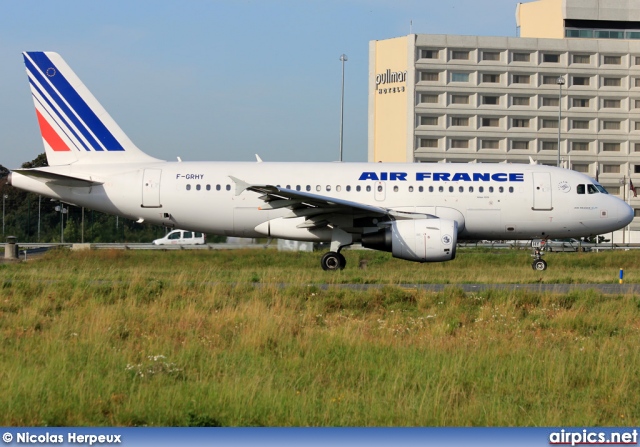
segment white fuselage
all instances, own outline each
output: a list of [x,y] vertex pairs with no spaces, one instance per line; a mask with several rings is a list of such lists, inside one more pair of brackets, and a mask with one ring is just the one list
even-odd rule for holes
[[[394,164],[370,163],[259,163],[237,162],[155,162],[142,164],[80,164],[40,169],[64,175],[88,178],[103,183],[89,187],[61,186],[14,172],[10,181],[14,186],[79,206],[166,226],[229,236],[258,237],[267,235],[300,240],[331,240],[330,233],[304,230],[296,227],[304,218],[290,219],[293,225],[283,228],[276,234],[266,234],[262,223],[281,217],[294,217],[288,208],[266,210],[259,193],[246,190],[236,195],[237,187],[231,176],[250,184],[270,185],[394,210],[427,214],[458,221],[458,239],[517,239],[577,237],[607,233],[627,225],[633,217],[633,211],[624,201],[603,192],[589,193],[585,188],[579,195],[579,185],[593,185],[593,179],[578,172],[540,165],[492,164]],[[342,227],[352,229],[358,227],[349,216],[341,216]]]

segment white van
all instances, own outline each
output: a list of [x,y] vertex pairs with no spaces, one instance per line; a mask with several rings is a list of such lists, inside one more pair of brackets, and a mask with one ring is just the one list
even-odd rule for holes
[[160,239],[157,239],[152,242],[155,245],[201,245],[206,243],[204,234],[199,232],[195,232],[184,230],[173,230],[164,237]]

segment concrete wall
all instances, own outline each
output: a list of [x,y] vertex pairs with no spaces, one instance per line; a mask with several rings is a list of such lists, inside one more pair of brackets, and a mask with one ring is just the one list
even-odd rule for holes
[[408,79],[409,56],[408,51],[411,35],[392,39],[370,42],[369,83],[370,92],[369,99],[369,161],[398,162],[408,161],[406,155],[408,146],[407,133],[409,115],[407,104],[409,100],[409,87]]
[[[564,37],[563,0],[541,0],[533,2],[519,4],[516,15],[516,19],[517,23],[520,28],[520,37],[541,38],[554,38],[559,39]],[[598,1],[596,0],[586,0],[589,1]]]

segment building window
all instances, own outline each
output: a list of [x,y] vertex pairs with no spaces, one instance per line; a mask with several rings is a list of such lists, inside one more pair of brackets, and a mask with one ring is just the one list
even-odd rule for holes
[[634,86],[636,87],[640,87],[640,78],[634,78]]
[[491,61],[499,61],[500,59],[500,52],[487,51],[483,51],[482,54],[482,60]]
[[617,99],[603,99],[602,106],[603,104],[603,108],[620,108],[621,104],[621,100]]
[[451,104],[469,104],[469,95],[451,95]]
[[451,59],[456,60],[469,60],[469,51],[463,50],[452,50],[451,53]]
[[499,127],[500,123],[500,119],[498,118],[492,118],[484,117],[486,118],[482,118],[481,123],[482,127]]
[[438,59],[439,57],[439,50],[422,50],[421,53],[421,57],[425,59]]
[[516,96],[512,97],[512,105],[517,106],[529,106],[530,104],[530,97],[525,97]]
[[575,172],[588,173],[589,171],[589,164],[580,164],[574,163],[572,166],[572,170],[577,171]]
[[619,174],[620,172],[620,165],[613,165],[603,164],[602,167],[602,173],[608,174],[610,173]]
[[604,78],[603,81],[603,85],[609,87],[620,87],[621,85],[621,78]]
[[451,117],[451,126],[468,126],[469,124],[469,118],[467,117]]
[[516,140],[511,142],[511,148],[515,150],[528,150],[529,148],[529,141]]
[[543,76],[542,77],[542,84],[547,85],[554,85],[557,83],[558,77],[559,76],[551,75],[545,75]]
[[621,121],[602,121],[602,129],[605,130],[620,130]]
[[500,74],[496,74],[484,73],[482,76],[482,82],[485,83],[499,83],[500,81]]
[[430,94],[421,94],[421,103],[438,103],[438,95]]
[[575,107],[589,107],[589,99],[587,98],[572,98],[572,106]]
[[640,130],[640,121],[635,121],[634,124],[634,129],[636,130]]
[[497,96],[488,96],[484,95],[483,97],[482,95],[482,104],[485,105],[498,105],[499,103],[499,97]]
[[530,60],[530,53],[518,53],[518,52],[512,54],[512,61],[515,62],[529,62]]
[[603,142],[602,145],[602,150],[605,152],[620,152],[620,143],[608,142]]
[[522,74],[517,75],[513,74],[515,75],[512,75],[512,82],[515,84],[530,84],[530,75],[520,75]]
[[618,186],[607,186],[606,188],[607,192],[611,195],[615,195],[619,196],[620,194],[620,187]]
[[589,143],[587,142],[572,142],[571,147],[573,151],[588,151],[589,149]]
[[557,151],[558,149],[558,142],[556,141],[542,141],[541,148],[543,150],[552,150]]
[[559,61],[559,54],[554,54],[547,53],[543,54],[543,62],[548,63],[558,63]]
[[438,139],[422,138],[420,140],[420,147],[423,148],[437,148],[438,146]]
[[451,139],[450,142],[451,144],[451,148],[468,148],[469,146],[469,140],[465,139]]
[[484,149],[499,149],[499,141],[497,140],[482,140],[481,143],[481,148]]
[[429,82],[438,81],[439,79],[439,73],[437,72],[421,72],[421,81],[431,81]]
[[468,82],[469,80],[469,73],[453,72],[451,74],[451,82]]
[[590,79],[589,77],[579,76],[572,76],[572,85],[578,85],[585,86],[590,85]]
[[591,62],[590,59],[591,55],[579,54],[574,54],[572,59],[573,63],[578,64],[588,64]]
[[420,125],[430,126],[434,126],[438,125],[438,117],[436,116],[421,116],[420,119]]
[[635,56],[634,61],[635,61],[635,65],[640,65],[640,56]]
[[559,98],[555,97],[543,97],[542,100],[542,106],[557,107],[558,107],[559,103]]
[[512,127],[524,128],[528,128],[529,126],[529,119],[519,118],[512,118]]
[[589,129],[589,120],[572,120],[571,123],[572,129]]
[[633,146],[634,152],[640,152],[640,143],[633,143]]
[[634,217],[640,217],[640,209],[634,209]]
[[556,119],[542,119],[541,122],[541,127],[544,128],[552,128],[557,129],[558,127],[558,120]]
[[634,173],[636,174],[640,173],[640,165],[634,165]]
[[613,65],[621,65],[621,56],[604,56],[603,58],[603,62],[604,64]]

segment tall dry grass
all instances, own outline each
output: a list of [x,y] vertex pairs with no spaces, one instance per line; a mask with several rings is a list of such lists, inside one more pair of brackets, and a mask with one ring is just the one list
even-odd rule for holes
[[[620,265],[638,266],[634,253],[560,254],[548,258],[552,271],[532,272],[525,253],[463,253],[453,264],[415,265],[368,253],[346,253],[349,264],[356,265],[359,257],[370,256],[366,271],[355,268],[334,274],[319,271],[317,255],[265,252],[203,253],[177,253],[113,252],[55,253],[35,262],[0,266],[0,425],[15,425],[310,426],[573,425],[637,425],[640,420],[639,330],[640,300],[634,296],[605,296],[593,291],[560,294],[491,290],[469,294],[453,286],[440,293],[406,289],[396,284],[436,279],[441,283],[485,281],[514,282],[518,271],[523,281],[561,282],[563,277],[582,283],[612,281]],[[377,289],[321,288],[318,283],[388,283]],[[637,273],[627,270],[627,279]]]

